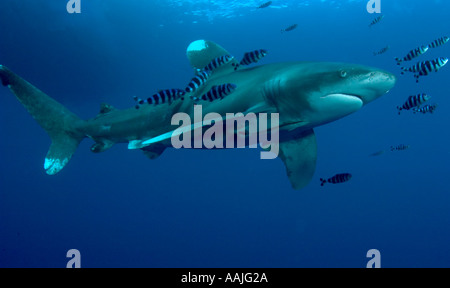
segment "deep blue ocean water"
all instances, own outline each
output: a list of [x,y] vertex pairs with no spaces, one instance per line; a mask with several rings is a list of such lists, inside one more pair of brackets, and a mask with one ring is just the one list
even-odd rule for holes
[[[254,10],[262,1],[203,1],[81,0],[82,14],[67,14],[65,1],[1,0],[0,5],[0,62],[44,91],[85,120],[98,114],[100,103],[106,102],[118,108],[132,107],[132,95],[146,95],[163,88],[176,87],[190,79],[193,73],[185,54],[187,46],[196,39],[213,40],[236,56],[261,47],[271,52],[260,64],[288,61],[317,61],[357,63],[386,69],[398,76],[397,85],[391,92],[352,115],[316,129],[319,153],[315,177],[308,187],[299,191],[292,190],[281,160],[260,160],[258,150],[167,150],[159,159],[151,161],[137,151],[129,151],[123,143],[100,155],[89,152],[92,140],[85,140],[65,169],[55,177],[46,175],[42,165],[51,140],[8,90],[0,86],[0,267],[66,267],[68,249],[80,250],[82,267],[366,267],[368,249],[380,250],[382,267],[450,267],[450,192],[448,188],[450,103],[449,66],[425,78],[417,85],[412,75],[401,76],[393,57],[403,56],[411,49],[443,36],[450,36],[449,1],[381,0],[384,19],[370,29],[367,25],[377,16],[366,12],[366,1],[319,1],[275,0],[269,8]],[[397,114],[396,108],[411,94],[428,93],[439,106],[433,115]],[[319,179],[342,172],[351,172],[354,178],[346,184],[321,187]],[[417,60],[450,57],[449,43],[426,54]],[[409,150],[369,157],[371,153],[400,144],[411,145]],[[372,53],[388,45],[392,48],[387,53],[375,57]],[[295,23],[299,24],[296,30],[282,34],[279,30]]]

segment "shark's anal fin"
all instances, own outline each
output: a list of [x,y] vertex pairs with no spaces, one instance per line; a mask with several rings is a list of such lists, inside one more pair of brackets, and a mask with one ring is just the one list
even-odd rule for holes
[[294,189],[299,190],[305,187],[310,182],[314,175],[316,165],[317,153],[317,145],[314,131],[312,129],[303,133],[298,137],[292,140],[280,143],[280,156],[286,167],[287,174]]
[[0,65],[0,79],[3,86],[8,86],[10,83],[8,79],[6,70],[3,65]]
[[96,138],[96,143],[91,146],[91,148],[90,148],[93,153],[100,153],[105,151],[111,148],[115,143],[112,141],[110,141],[105,139],[97,140]]

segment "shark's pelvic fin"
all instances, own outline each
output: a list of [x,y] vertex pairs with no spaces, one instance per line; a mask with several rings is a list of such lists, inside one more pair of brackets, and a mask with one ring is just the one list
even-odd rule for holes
[[316,165],[317,153],[317,145],[314,131],[312,129],[301,134],[299,138],[292,140],[280,143],[280,157],[286,166],[287,174],[294,189],[299,190],[305,187],[310,182],[314,175]]
[[167,147],[166,146],[159,143],[157,143],[152,145],[151,145],[141,149],[146,156],[150,159],[153,160],[157,158],[164,152]]
[[100,107],[100,111],[99,113],[101,114],[105,114],[110,112],[116,110],[113,106],[106,103],[102,103]]
[[[211,41],[205,40],[198,40],[193,42],[188,46],[187,51],[187,57],[192,67],[196,70],[200,70],[204,68],[216,58],[227,55],[231,55],[230,53],[219,45]],[[233,64],[237,66],[238,62],[235,58],[227,64],[222,67],[219,67],[215,73],[219,72],[218,71],[227,69],[230,72],[234,71],[234,67]]]
[[3,84],[6,84],[22,104],[38,123],[48,134],[51,137],[52,143],[45,160],[44,167],[48,175],[53,175],[62,170],[69,161],[81,141],[84,139],[85,135],[79,132],[76,127],[84,122],[62,105],[5,67],[0,65],[0,77]]

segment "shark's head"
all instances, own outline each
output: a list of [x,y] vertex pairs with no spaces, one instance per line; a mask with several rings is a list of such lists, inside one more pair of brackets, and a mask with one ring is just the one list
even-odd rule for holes
[[396,80],[395,76],[390,73],[377,69],[358,65],[335,63],[304,63],[296,69],[292,69],[281,75],[280,80],[280,88],[284,93],[284,99],[275,100],[280,112],[280,125],[287,125],[316,127],[339,119],[357,111],[363,106],[385,94],[394,87]]

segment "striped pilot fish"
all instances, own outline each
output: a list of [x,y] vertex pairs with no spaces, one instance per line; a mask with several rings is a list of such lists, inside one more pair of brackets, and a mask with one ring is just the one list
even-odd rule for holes
[[384,17],[384,15],[381,15],[379,16],[372,21],[369,25],[369,27],[370,27],[380,22]]
[[400,65],[401,62],[406,61],[411,61],[411,60],[420,56],[427,52],[429,50],[429,46],[420,46],[410,51],[407,55],[402,58],[395,58],[396,62],[397,60],[397,65]]
[[441,46],[447,43],[450,39],[450,38],[445,36],[443,37],[442,37],[431,42],[429,46],[432,48],[436,48]]
[[145,100],[139,98],[135,96],[134,99],[137,103],[136,107],[134,108],[139,109],[141,104],[142,105],[146,103],[156,105],[167,103],[171,104],[172,102],[181,98],[185,95],[184,91],[180,89],[165,89],[167,90],[162,90],[155,94],[154,94]]
[[373,52],[374,57],[375,56],[383,54],[387,52],[390,48],[389,44],[388,46],[387,46],[376,52]]
[[342,174],[338,174],[326,180],[327,179],[320,178],[321,184],[321,186],[324,186],[326,182],[327,183],[338,184],[347,182],[351,180],[352,176],[352,175],[348,173],[344,173]]
[[423,114],[432,113],[430,114],[434,113],[435,109],[437,108],[437,104],[432,104],[434,105],[426,105],[422,107],[413,108],[414,113],[421,113]]
[[402,67],[402,71],[403,70],[401,74],[404,74],[405,71],[410,72],[417,73],[413,76],[416,78],[416,82],[418,83],[421,76],[426,76],[430,74],[432,72],[437,72],[448,63],[448,58],[445,58],[441,57],[436,59],[427,61],[420,62],[408,68],[406,68]]
[[185,90],[187,93],[191,93],[196,91],[199,87],[203,86],[209,78],[211,76],[212,72],[211,70],[205,70],[198,72],[196,76],[192,79]]
[[218,57],[216,58],[207,65],[203,70],[204,71],[213,71],[218,68],[228,63],[234,59],[234,57],[230,55],[223,55],[225,56]]
[[192,99],[196,102],[200,101],[200,100],[212,102],[219,99],[223,99],[225,96],[229,95],[234,92],[237,87],[235,84],[228,83],[226,84],[225,84],[214,86],[206,93],[204,94],[200,97],[192,97]]
[[407,100],[401,107],[399,106],[397,106],[399,116],[402,110],[410,110],[410,109],[418,107],[427,101],[432,97],[424,93],[421,94],[409,96]]
[[245,53],[243,58],[238,65],[235,65],[235,70],[237,70],[240,65],[249,65],[253,63],[256,63],[268,54],[267,50],[263,49],[258,49],[260,50],[257,50]]
[[411,147],[408,145],[401,144],[396,146],[391,146],[390,150],[392,151],[390,152],[397,151],[404,151],[409,149]]

